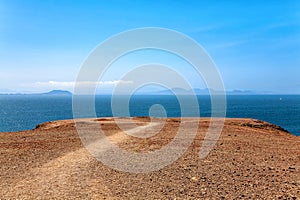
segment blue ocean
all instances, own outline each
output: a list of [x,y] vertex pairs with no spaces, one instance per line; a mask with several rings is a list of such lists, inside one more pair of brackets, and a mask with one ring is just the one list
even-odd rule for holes
[[[0,95],[0,132],[12,132],[32,129],[38,124],[49,121],[67,119],[73,118],[72,107],[72,96],[46,95]],[[295,135],[300,136],[300,95],[229,95],[227,98],[227,117],[232,118],[253,118],[273,123],[282,127]],[[148,116],[150,107],[155,104],[159,104],[163,106],[168,117],[181,117],[180,105],[176,96],[168,95],[136,95],[131,97],[129,104],[129,111],[131,116]],[[107,117],[112,116],[111,105],[111,96],[101,95],[95,97],[95,106],[97,117]],[[211,117],[211,106],[210,97],[205,95],[201,95],[196,97],[198,98],[200,113],[200,117]],[[194,108],[189,109],[189,116],[194,117],[197,115]]]

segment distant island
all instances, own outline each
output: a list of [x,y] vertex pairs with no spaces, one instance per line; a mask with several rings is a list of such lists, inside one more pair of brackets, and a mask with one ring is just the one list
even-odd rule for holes
[[66,90],[52,90],[52,91],[45,93],[39,93],[42,95],[72,95],[72,93]]
[[52,91],[41,93],[12,93],[0,94],[1,95],[47,95],[51,96],[49,95],[60,96],[69,96],[73,94],[69,91],[65,90],[50,90]]
[[[153,94],[164,95],[171,95],[175,94],[180,95],[189,95],[194,93],[196,95],[210,95],[210,90],[213,92],[222,94],[222,93],[213,89],[206,88],[200,89],[202,88],[195,88],[188,90],[181,88],[173,88],[171,89],[161,90]],[[234,90],[232,91],[225,91],[225,94],[230,95],[249,95],[260,94],[264,94],[248,90]]]
[[[205,88],[194,88],[187,90],[183,88],[171,88],[173,89],[157,90],[140,90],[135,92],[134,94],[137,95],[194,95],[192,94],[199,95],[210,95],[210,91],[214,93],[215,94],[222,94],[224,93],[213,89]],[[0,93],[0,95],[43,95],[68,96],[73,95],[73,93],[67,90],[52,90],[48,92],[38,93]],[[240,90],[236,89],[234,90],[229,90],[225,91],[226,96],[227,95],[274,95],[277,94],[269,91],[262,91]],[[112,91],[99,90],[95,92],[95,95],[112,95]],[[123,91],[122,95],[127,95],[126,90],[125,92]]]

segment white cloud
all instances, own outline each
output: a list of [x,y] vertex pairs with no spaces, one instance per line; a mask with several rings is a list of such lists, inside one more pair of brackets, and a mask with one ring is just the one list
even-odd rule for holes
[[55,81],[37,82],[29,84],[22,84],[21,88],[26,88],[26,91],[29,91],[29,93],[34,92],[44,92],[56,89],[61,90],[67,90],[73,92],[75,86],[81,90],[89,89],[94,87],[101,90],[108,90],[110,91],[117,86],[124,86],[128,85],[133,84],[133,81],[115,80],[112,80],[108,81],[100,81],[96,82],[88,81],[81,82],[69,81]]
[[291,21],[280,23],[275,23],[271,24],[266,27],[267,31],[268,29],[272,29],[285,28],[294,26],[296,26],[294,27],[299,26],[299,22],[298,20],[296,21]]
[[38,82],[34,83],[34,86],[40,87],[40,86],[44,87],[46,86],[50,86],[50,87],[52,86],[57,87],[61,86],[62,87],[74,87],[74,82],[61,82],[53,81],[50,81],[46,82]]
[[235,46],[242,45],[250,41],[251,40],[240,40],[242,41],[237,41],[227,42],[215,45],[212,45],[211,48],[216,49],[221,49],[230,48]]
[[114,86],[118,84],[131,84],[134,82],[132,81],[114,80],[112,81],[108,81],[90,82],[92,81],[76,82],[73,81],[69,82],[52,81],[44,82],[37,82],[33,85],[37,86],[41,86],[46,87],[44,86],[51,87],[56,87],[54,88],[61,87],[63,88],[68,87],[74,87],[75,85],[80,86],[91,86],[95,85],[99,87],[104,86]]

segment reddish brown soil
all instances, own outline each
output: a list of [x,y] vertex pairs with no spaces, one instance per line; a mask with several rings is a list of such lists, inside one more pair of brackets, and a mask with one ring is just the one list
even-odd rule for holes
[[[199,159],[198,154],[209,124],[209,119],[200,119],[193,118],[189,123],[199,123],[199,129],[193,143],[182,157],[172,164],[158,171],[142,174],[135,174],[117,171],[105,166],[90,155],[82,144],[72,120],[68,120],[46,123],[38,126],[35,130],[13,133],[0,133],[0,199],[223,199],[295,199],[300,198],[300,137],[293,136],[277,126],[261,121],[250,119],[227,119],[221,135],[215,147],[205,159]],[[174,136],[180,123],[180,119],[168,119],[161,132],[155,136],[145,139],[139,139],[122,133],[112,118],[96,119],[112,142],[129,151],[136,152],[146,152],[158,149],[169,142]],[[134,118],[136,124],[143,125],[147,124],[149,118]],[[87,119],[80,122],[87,124],[96,120],[94,119]]]

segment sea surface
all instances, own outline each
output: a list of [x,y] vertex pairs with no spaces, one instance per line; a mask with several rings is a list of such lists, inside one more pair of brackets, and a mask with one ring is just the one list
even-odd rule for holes
[[[0,95],[0,132],[12,132],[33,129],[38,124],[49,121],[67,119],[73,118],[72,105],[72,96],[38,95]],[[227,112],[226,116],[230,118],[253,118],[266,121],[280,126],[295,135],[300,136],[300,95],[232,95],[227,97]],[[171,117],[181,117],[180,105],[176,96],[166,95],[135,95],[130,98],[129,105],[129,116],[148,116],[150,107],[155,104],[159,104],[163,106],[165,110],[161,115]],[[111,106],[111,96],[104,95],[95,97],[95,108],[97,117],[108,117],[113,116]],[[200,117],[211,117],[211,106],[210,97],[205,95],[197,96],[200,110]],[[187,110],[188,116],[194,117],[198,116],[197,107],[190,106]],[[114,98],[120,98],[120,102],[124,97],[120,96]],[[159,116],[160,109],[155,113]],[[186,97],[187,102],[190,98]]]

